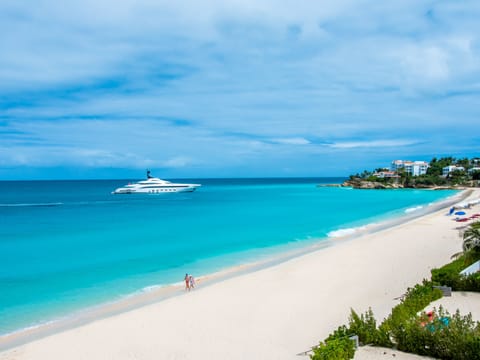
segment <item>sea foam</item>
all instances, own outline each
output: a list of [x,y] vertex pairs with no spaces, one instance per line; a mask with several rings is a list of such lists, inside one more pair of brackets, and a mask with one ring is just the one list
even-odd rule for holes
[[366,226],[361,226],[363,227],[359,227],[340,229],[328,232],[327,235],[328,237],[335,238],[347,236],[366,229]]
[[417,211],[423,208],[423,206],[415,206],[417,207],[407,208],[405,211],[405,213],[410,213],[416,211]]
[[60,202],[55,202],[53,203],[4,203],[0,204],[0,207],[47,207],[60,206],[64,204]]

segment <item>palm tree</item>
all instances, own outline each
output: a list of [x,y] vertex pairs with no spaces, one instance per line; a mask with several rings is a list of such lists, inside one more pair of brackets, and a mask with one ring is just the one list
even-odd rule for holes
[[480,250],[480,222],[478,221],[469,226],[465,231],[463,234],[463,252],[467,252],[471,250]]
[[475,252],[480,252],[480,220],[469,225],[467,229],[459,231],[459,235],[463,238],[462,251],[459,252],[452,255],[451,258],[454,259],[458,258],[464,255],[467,255],[467,258],[471,252],[472,249]]

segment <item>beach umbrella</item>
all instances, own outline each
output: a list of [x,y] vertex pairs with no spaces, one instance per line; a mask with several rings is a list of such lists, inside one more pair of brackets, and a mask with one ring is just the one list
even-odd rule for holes
[[454,215],[465,215],[467,214],[463,211],[459,211],[454,213],[456,214]]

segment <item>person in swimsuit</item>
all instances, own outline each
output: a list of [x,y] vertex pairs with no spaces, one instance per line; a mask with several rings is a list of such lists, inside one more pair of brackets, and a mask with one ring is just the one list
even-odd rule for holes
[[189,275],[189,281],[190,289],[193,289],[195,286],[195,280],[193,276],[191,275]]
[[185,279],[184,277],[185,283],[185,290],[190,291],[190,276],[187,274],[189,273],[185,274]]

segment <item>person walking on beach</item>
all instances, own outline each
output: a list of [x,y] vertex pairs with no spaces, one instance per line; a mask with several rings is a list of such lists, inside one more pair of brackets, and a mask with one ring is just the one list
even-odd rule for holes
[[195,286],[195,280],[193,276],[191,275],[189,275],[189,283],[190,289],[193,289]]
[[185,276],[184,281],[185,279],[185,290],[190,291],[190,277],[188,273],[186,273]]

